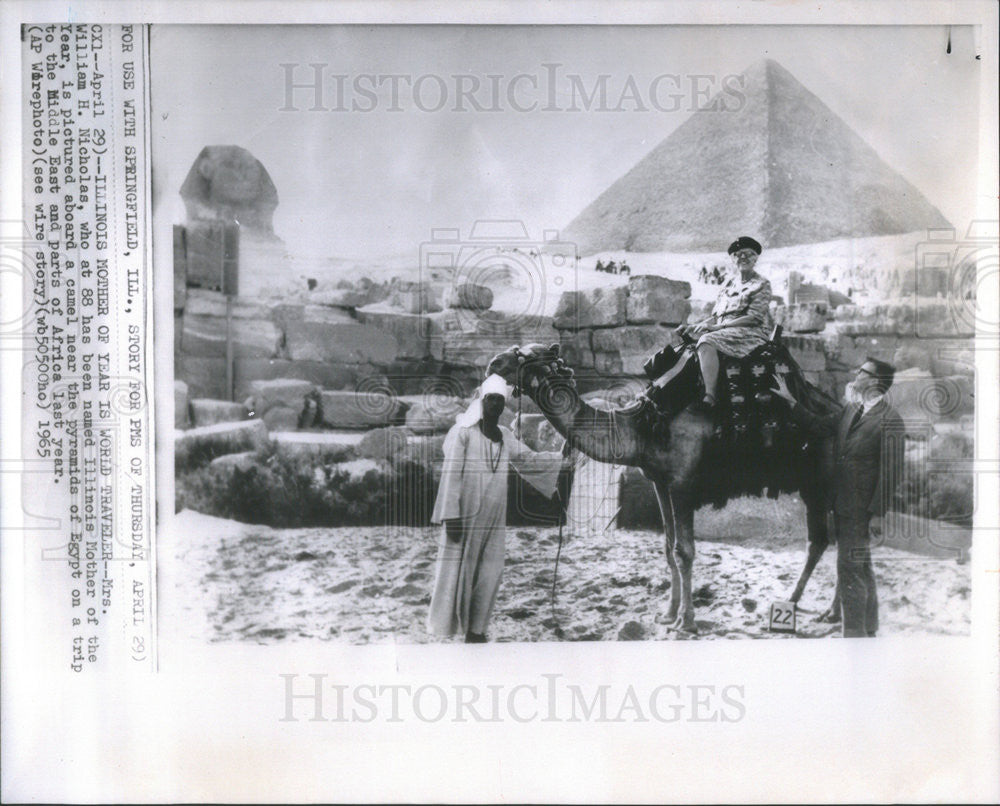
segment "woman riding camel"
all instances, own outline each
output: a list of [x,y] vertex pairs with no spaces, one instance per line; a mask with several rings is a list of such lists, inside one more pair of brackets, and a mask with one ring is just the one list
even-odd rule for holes
[[737,272],[723,285],[710,317],[696,324],[683,326],[680,330],[684,334],[698,337],[697,349],[705,390],[704,399],[695,407],[704,412],[713,410],[719,370],[718,352],[742,359],[770,338],[772,324],[769,309],[771,290],[770,282],[753,270],[762,249],[757,241],[747,236],[741,236],[729,246],[728,251]]

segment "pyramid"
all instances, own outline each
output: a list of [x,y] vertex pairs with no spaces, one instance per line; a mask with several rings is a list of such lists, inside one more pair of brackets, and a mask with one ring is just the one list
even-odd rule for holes
[[677,252],[722,251],[736,235],[751,234],[769,248],[851,237],[898,234],[930,227],[949,227],[943,215],[912,185],[890,167],[849,126],[775,61],[766,58],[744,71],[742,106],[731,92],[717,94],[578,215],[564,231],[564,238],[577,244],[580,254],[619,250],[639,252],[673,251]]

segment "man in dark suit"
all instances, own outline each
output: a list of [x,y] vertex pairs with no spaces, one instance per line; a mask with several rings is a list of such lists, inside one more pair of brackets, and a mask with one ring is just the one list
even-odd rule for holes
[[834,466],[830,493],[838,550],[838,590],[841,600],[843,637],[874,637],[878,628],[878,612],[876,584],[871,561],[869,531],[877,537],[882,534],[882,519],[902,473],[905,432],[902,419],[883,397],[893,383],[894,367],[884,362],[869,357],[859,369],[853,384],[855,402],[850,403],[839,413],[824,417],[815,416],[798,404],[779,375],[775,392],[790,403],[792,418],[815,436],[835,436]]

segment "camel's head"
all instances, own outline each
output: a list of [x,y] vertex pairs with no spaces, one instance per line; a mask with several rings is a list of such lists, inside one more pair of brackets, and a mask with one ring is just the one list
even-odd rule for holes
[[547,347],[540,344],[531,344],[521,347],[515,346],[495,356],[490,362],[487,368],[487,374],[498,374],[514,387],[514,395],[524,391],[535,400],[540,388],[544,387],[546,399],[552,396],[555,389],[561,390],[560,398],[564,396],[566,392],[576,388],[572,370],[559,355],[559,344],[555,343]]

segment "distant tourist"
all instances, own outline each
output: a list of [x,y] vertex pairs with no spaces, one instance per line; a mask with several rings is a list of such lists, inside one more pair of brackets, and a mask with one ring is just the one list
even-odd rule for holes
[[603,263],[600,259],[598,259],[595,266],[595,270],[601,272],[605,271],[605,267]]
[[718,352],[741,359],[769,340],[772,325],[769,310],[771,291],[770,283],[753,269],[763,248],[757,241],[747,236],[741,236],[728,247],[736,272],[725,284],[719,294],[711,315],[703,321],[682,327],[680,332],[698,337],[697,348],[705,392],[704,397],[695,407],[705,413],[714,409],[719,367]]
[[428,630],[437,636],[464,635],[466,643],[483,643],[499,589],[505,558],[505,544],[508,468],[512,466],[519,476],[548,497],[555,495],[560,469],[570,461],[557,452],[534,452],[498,423],[511,391],[510,387],[499,375],[490,375],[481,386],[476,397],[449,432],[444,445],[444,462],[439,490],[431,521],[445,525],[436,563],[434,588],[428,618]]
[[842,618],[843,637],[874,637],[879,627],[876,582],[871,561],[869,532],[881,537],[884,516],[895,485],[902,477],[905,429],[900,414],[883,398],[893,384],[895,368],[882,361],[869,357],[859,369],[851,386],[853,399],[842,411],[826,417],[813,415],[798,404],[780,375],[775,376],[777,395],[791,404],[791,416],[802,426],[815,435],[836,437],[835,457],[830,504],[833,510],[837,547],[837,589],[841,612],[831,616]]

